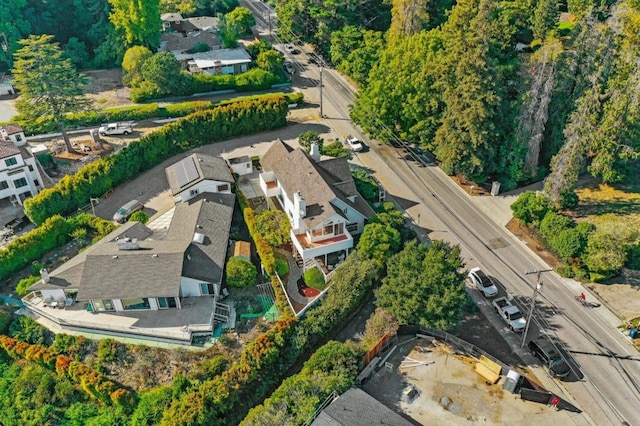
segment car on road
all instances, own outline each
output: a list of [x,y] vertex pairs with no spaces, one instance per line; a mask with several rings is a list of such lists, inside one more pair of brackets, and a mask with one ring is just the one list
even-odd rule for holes
[[526,326],[526,321],[522,313],[518,307],[514,305],[505,297],[499,297],[494,300],[492,304],[501,318],[505,321],[511,330],[515,332],[523,332]]
[[123,223],[135,212],[143,209],[144,207],[143,203],[142,203],[137,200],[132,200],[120,207],[114,215],[113,218],[114,222]]
[[284,49],[287,53],[294,54],[299,54],[300,52],[294,45],[290,44],[286,44],[284,45]]
[[290,74],[295,74],[295,69],[294,65],[290,62],[285,62],[284,65],[284,69]]
[[552,342],[542,336],[528,342],[528,346],[534,356],[538,358],[549,370],[552,376],[559,378],[565,378],[571,373],[571,369],[566,360],[558,351]]
[[349,136],[345,138],[345,142],[351,151],[355,152],[359,152],[363,150],[363,146],[361,142],[356,138],[351,136]]
[[476,287],[485,297],[489,298],[497,296],[498,292],[498,288],[488,276],[482,271],[480,267],[474,267],[469,271],[468,276],[471,281]]

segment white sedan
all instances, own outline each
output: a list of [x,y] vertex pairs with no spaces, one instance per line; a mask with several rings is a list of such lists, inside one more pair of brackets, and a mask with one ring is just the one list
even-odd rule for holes
[[498,288],[488,276],[478,267],[473,267],[469,272],[468,276],[469,278],[477,288],[487,298],[491,297],[495,297],[498,293]]
[[354,152],[358,152],[363,150],[363,146],[362,144],[357,138],[349,136],[345,139],[346,143],[350,149]]

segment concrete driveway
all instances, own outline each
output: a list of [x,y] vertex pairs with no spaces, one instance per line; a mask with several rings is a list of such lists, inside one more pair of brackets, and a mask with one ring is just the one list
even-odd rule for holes
[[330,130],[327,126],[316,123],[291,124],[284,128],[272,131],[234,139],[225,142],[215,143],[197,148],[175,156],[165,161],[131,181],[119,186],[112,192],[103,197],[99,203],[94,206],[96,215],[111,221],[113,215],[119,207],[131,200],[135,199],[145,204],[145,211],[152,219],[170,209],[174,205],[165,172],[165,168],[195,152],[199,152],[211,155],[218,155],[227,158],[245,155],[252,156],[262,156],[268,149],[273,141],[279,138],[296,147],[298,135],[306,131],[311,130],[318,132],[328,139]]

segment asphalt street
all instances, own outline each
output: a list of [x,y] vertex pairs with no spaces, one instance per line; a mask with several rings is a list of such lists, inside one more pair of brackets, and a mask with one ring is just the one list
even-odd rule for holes
[[[369,151],[357,154],[357,161],[372,171],[385,187],[408,212],[422,235],[460,244],[468,267],[479,265],[499,282],[502,294],[509,295],[521,308],[523,312],[528,313],[537,277],[526,272],[551,269],[538,256],[479,208],[472,197],[467,194],[437,167],[411,160],[411,156],[399,150],[362,137],[349,120],[349,105],[353,103],[355,90],[335,71],[325,68],[323,72],[323,112],[327,122],[337,134],[353,134],[360,137],[369,147]],[[619,321],[605,306],[587,309],[573,298],[582,291],[582,285],[572,280],[564,279],[552,272],[544,272],[541,276],[544,284],[537,298],[532,322],[526,341],[544,333],[565,353],[574,371],[566,382],[553,381],[553,391],[565,395],[584,411],[584,416],[574,419],[575,424],[590,423],[600,425],[640,424],[640,357],[627,338],[615,328]],[[504,337],[528,365],[536,362],[527,351],[521,348],[523,335],[510,333],[499,320],[496,325],[502,328]],[[309,65],[303,53],[295,58],[304,73],[296,78],[305,81],[319,81],[320,76],[317,68]],[[305,98],[319,103],[319,89],[305,90]],[[482,299],[479,304],[483,310],[492,311]]]

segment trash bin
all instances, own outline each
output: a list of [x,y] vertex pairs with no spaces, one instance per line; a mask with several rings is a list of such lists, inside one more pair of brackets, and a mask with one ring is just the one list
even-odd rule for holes
[[521,377],[521,375],[515,371],[510,370],[507,375],[504,384],[502,388],[512,393],[517,393],[517,391]]
[[638,327],[634,327],[630,329],[629,333],[629,337],[632,339],[638,337],[638,331],[639,331]]

